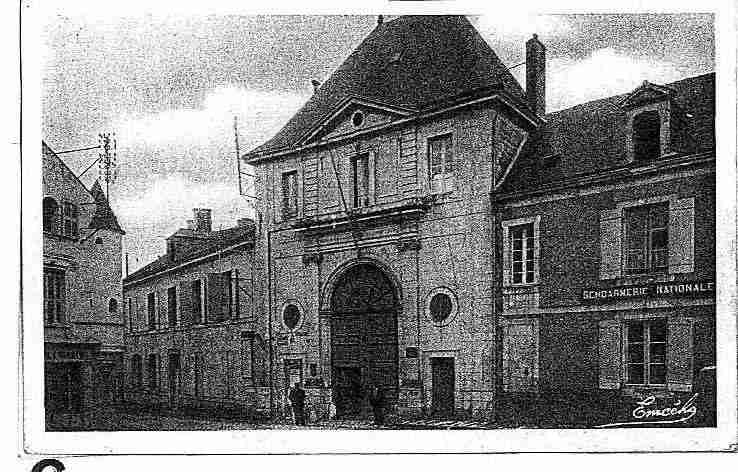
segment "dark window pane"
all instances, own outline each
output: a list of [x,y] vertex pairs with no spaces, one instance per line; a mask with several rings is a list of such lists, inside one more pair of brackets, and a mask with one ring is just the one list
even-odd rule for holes
[[643,345],[639,343],[635,344],[628,344],[628,363],[644,363],[644,354]]
[[452,312],[452,301],[449,295],[442,293],[438,293],[433,296],[430,303],[430,310],[432,318],[436,323],[441,322],[447,318]]
[[636,342],[643,342],[644,337],[643,336],[643,322],[634,322],[628,324],[627,335],[628,341],[629,343]]
[[663,229],[664,230],[656,230],[651,233],[651,245],[652,249],[659,249],[668,247],[668,234],[667,230]]
[[649,348],[650,350],[650,356],[649,354],[650,363],[657,364],[664,364],[666,359],[665,354],[665,350],[666,346],[665,343],[659,343],[655,344],[651,344]]
[[650,373],[649,384],[666,384],[666,366],[662,364],[655,365],[650,365]]
[[517,272],[519,273],[513,273],[513,283],[522,283],[522,273]]
[[633,364],[628,366],[628,376],[627,383],[634,384],[644,384],[644,369],[642,364]]
[[298,324],[300,320],[300,312],[298,308],[294,305],[290,304],[284,309],[283,318],[284,324],[290,329],[294,329]]
[[667,334],[667,325],[665,320],[652,320],[650,323],[650,342],[665,342]]
[[633,121],[633,144],[634,160],[639,161],[654,159],[660,157],[660,117],[658,111],[648,111],[638,114]]

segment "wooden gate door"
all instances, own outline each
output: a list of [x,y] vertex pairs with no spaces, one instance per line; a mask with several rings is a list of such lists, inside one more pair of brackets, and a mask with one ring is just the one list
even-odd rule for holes
[[440,417],[451,417],[454,413],[454,396],[455,373],[454,358],[448,357],[436,357],[431,358],[432,378],[432,415]]

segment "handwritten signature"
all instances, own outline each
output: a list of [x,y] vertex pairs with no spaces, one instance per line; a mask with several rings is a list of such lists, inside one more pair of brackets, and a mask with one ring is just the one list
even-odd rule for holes
[[679,400],[675,401],[672,406],[661,408],[656,407],[656,398],[652,395],[636,402],[636,407],[632,410],[631,415],[634,419],[633,421],[607,424],[596,427],[602,428],[627,425],[658,424],[670,424],[683,423],[695,416],[697,412],[697,406],[694,404],[699,394],[695,394],[683,403]]

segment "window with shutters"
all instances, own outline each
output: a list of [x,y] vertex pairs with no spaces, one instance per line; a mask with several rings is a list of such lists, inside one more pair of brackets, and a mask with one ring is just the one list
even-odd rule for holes
[[600,210],[600,279],[604,280],[635,276],[664,277],[668,274],[691,273],[695,271],[695,201],[694,197],[680,198],[675,195],[667,195],[632,201],[618,203],[615,208]]
[[288,219],[296,217],[298,214],[298,190],[297,171],[290,171],[282,174],[281,191],[282,202],[281,206],[283,219]]
[[667,324],[665,318],[656,320],[636,321],[627,321],[626,332],[626,383],[632,385],[653,385],[662,386],[666,384],[666,362]]
[[167,291],[167,295],[168,305],[167,304],[168,312],[168,327],[172,328],[177,326],[177,296],[176,287],[169,287]]
[[455,163],[452,138],[452,134],[446,134],[428,139],[428,162],[430,185],[431,193],[436,194],[451,192],[455,189],[454,172]]
[[44,317],[46,324],[60,324],[66,322],[66,287],[65,272],[60,270],[44,268]]
[[675,316],[645,317],[638,315],[600,321],[598,330],[599,384],[600,389],[619,389],[623,387],[629,392],[651,388],[664,390],[688,392],[692,390],[693,374],[694,339],[692,319]]
[[192,319],[192,324],[201,324],[203,321],[202,286],[202,282],[200,279],[191,282],[191,297]]
[[364,207],[369,205],[369,183],[370,179],[369,170],[369,153],[365,153],[356,156],[352,159],[353,187],[353,207],[356,208]]
[[62,216],[62,223],[63,235],[72,238],[77,238],[79,234],[78,231],[78,206],[70,202],[64,202],[62,207],[63,211]]
[[624,215],[625,230],[624,259],[624,271],[626,275],[630,275],[667,272],[669,264],[669,207],[668,202],[639,206],[626,209]]
[[155,330],[157,326],[156,313],[156,297],[154,292],[148,294],[147,299],[148,328],[150,330]]

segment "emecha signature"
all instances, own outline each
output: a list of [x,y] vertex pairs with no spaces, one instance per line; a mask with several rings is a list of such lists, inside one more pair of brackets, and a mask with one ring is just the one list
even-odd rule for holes
[[655,396],[650,395],[643,399],[636,402],[636,407],[632,410],[631,414],[634,419],[633,421],[614,423],[596,426],[598,428],[602,428],[629,425],[660,424],[669,424],[684,423],[696,415],[697,409],[695,402],[699,394],[695,394],[682,404],[681,400],[676,400],[673,405],[669,407],[659,408],[655,407],[656,401]]

